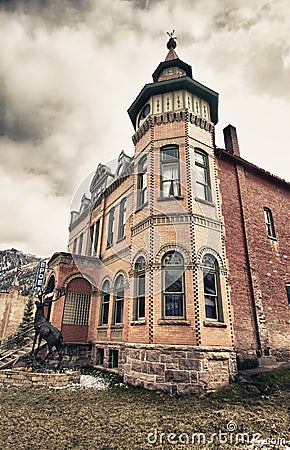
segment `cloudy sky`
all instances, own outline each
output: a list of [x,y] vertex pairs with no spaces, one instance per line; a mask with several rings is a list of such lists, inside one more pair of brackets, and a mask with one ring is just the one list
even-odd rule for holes
[[289,0],[84,0],[39,2],[39,0],[13,1],[0,2],[0,123],[0,208],[1,212],[0,233],[0,249],[15,248],[42,256],[66,249],[68,220],[71,201],[81,182],[100,163],[115,158],[123,148],[129,154],[133,153],[132,135],[133,129],[126,111],[145,83],[152,82],[151,74],[166,55],[167,31],[176,30],[179,58],[193,66],[193,77],[220,94],[219,124],[216,129],[216,145],[223,147],[222,130],[229,122],[237,127],[242,157],[289,181],[290,55],[289,23],[290,19]]

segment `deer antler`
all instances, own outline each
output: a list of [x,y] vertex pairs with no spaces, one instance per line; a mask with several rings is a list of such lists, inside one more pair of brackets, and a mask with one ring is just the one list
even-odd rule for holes
[[52,294],[52,298],[50,299],[44,298],[44,305],[49,305],[51,303],[56,301],[63,296],[66,295],[66,290],[63,286],[62,288],[57,288],[56,290],[57,294],[55,298],[53,298],[53,292],[52,292],[46,295],[48,295]]

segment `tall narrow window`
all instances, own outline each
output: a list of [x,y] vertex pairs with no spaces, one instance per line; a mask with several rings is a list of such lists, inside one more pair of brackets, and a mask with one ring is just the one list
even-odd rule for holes
[[115,208],[113,207],[110,211],[109,215],[108,230],[107,243],[107,247],[111,247],[113,243],[114,224],[114,222]]
[[94,250],[94,255],[98,254],[97,253],[99,238],[100,224],[100,220],[99,220],[95,223],[94,236],[93,248]]
[[79,241],[78,254],[82,254],[83,238],[83,233],[81,233],[80,236]]
[[94,232],[94,228],[95,224],[90,226],[89,241],[89,247],[88,254],[89,256],[93,256],[93,248]]
[[137,207],[141,207],[143,205],[147,202],[147,156],[144,156],[140,161],[138,165],[138,172],[137,187],[138,191],[137,198]]
[[73,251],[72,251],[74,255],[76,253],[77,247],[77,238],[75,238],[73,242]]
[[173,251],[165,254],[162,261],[163,289],[163,314],[164,318],[176,317],[179,318],[184,318],[185,314],[184,301],[184,261],[182,255]]
[[219,273],[218,264],[215,258],[211,254],[206,254],[203,258],[202,264],[203,266],[203,279],[204,289],[205,311],[205,315],[206,319],[210,320],[223,321],[221,305],[220,291],[219,284]]
[[180,196],[179,168],[179,152],[177,146],[168,146],[161,149],[161,196],[165,197]]
[[109,314],[110,292],[110,284],[108,280],[105,280],[102,286],[101,293],[101,302],[100,321],[100,325],[106,325],[108,324]]
[[273,238],[274,238],[275,240],[276,236],[273,219],[271,210],[269,208],[265,207],[264,209],[264,213],[266,228],[268,236],[268,237]]
[[208,159],[208,155],[201,150],[197,149],[195,151],[195,159],[196,181],[196,197],[201,200],[210,201],[212,200],[211,196],[210,183],[209,170]]
[[288,300],[288,304],[290,305],[290,283],[287,283],[286,286],[286,292]]
[[145,318],[145,261],[144,257],[139,257],[136,262],[135,267],[135,310],[134,317],[136,321],[140,319]]
[[125,225],[126,207],[126,198],[123,198],[120,204],[119,219],[118,236],[118,240],[120,240],[124,238],[125,236]]
[[123,276],[124,275],[119,275],[116,280],[114,288],[114,318],[113,323],[116,324],[123,323],[123,319],[124,299],[124,288],[125,280]]

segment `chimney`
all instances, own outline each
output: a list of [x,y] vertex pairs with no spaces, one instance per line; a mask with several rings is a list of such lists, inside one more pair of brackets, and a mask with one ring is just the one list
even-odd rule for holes
[[223,129],[225,146],[226,151],[236,156],[240,156],[239,146],[238,141],[236,129],[235,127],[229,124],[228,126]]

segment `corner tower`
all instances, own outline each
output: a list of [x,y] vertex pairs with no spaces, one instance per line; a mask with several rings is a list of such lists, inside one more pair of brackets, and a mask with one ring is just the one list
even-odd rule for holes
[[[135,327],[131,327],[128,341],[139,342],[141,334],[150,344],[165,345],[186,345],[196,349],[206,348],[204,356],[213,348],[227,350],[223,355],[225,366],[231,374],[234,366],[232,319],[227,274],[220,196],[214,152],[214,127],[218,120],[218,94],[192,78],[192,68],[177,56],[175,39],[171,34],[167,45],[168,51],[165,61],[161,62],[153,74],[153,83],[146,84],[128,110],[135,132],[133,139],[135,146],[135,167],[133,184],[134,200],[132,222],[132,273],[138,274],[138,257],[142,258],[148,282],[146,286],[146,307],[143,334]],[[137,323],[140,318],[136,313],[135,318]]]

